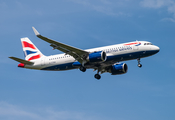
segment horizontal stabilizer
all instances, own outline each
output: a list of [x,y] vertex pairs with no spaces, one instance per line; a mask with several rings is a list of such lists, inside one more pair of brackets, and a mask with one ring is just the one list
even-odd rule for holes
[[9,57],[9,58],[21,63],[29,65],[35,64],[34,63],[29,61],[18,58],[14,57]]

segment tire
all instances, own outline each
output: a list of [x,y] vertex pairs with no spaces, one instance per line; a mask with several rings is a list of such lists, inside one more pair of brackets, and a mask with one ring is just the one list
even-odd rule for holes
[[95,74],[94,77],[98,80],[102,77],[98,74]]
[[141,69],[142,65],[143,64],[138,64],[138,68],[139,66]]
[[80,69],[80,71],[85,72],[86,70],[86,68],[82,66],[78,69]]

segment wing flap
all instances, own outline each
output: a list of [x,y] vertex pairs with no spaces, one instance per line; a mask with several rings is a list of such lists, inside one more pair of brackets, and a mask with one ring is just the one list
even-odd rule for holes
[[19,58],[13,57],[9,57],[9,58],[21,63],[29,65],[35,64],[33,62],[27,61]]

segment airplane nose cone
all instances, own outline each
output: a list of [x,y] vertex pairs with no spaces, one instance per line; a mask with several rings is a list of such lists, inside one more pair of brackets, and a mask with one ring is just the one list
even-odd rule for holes
[[161,49],[157,46],[155,46],[151,49],[154,50],[155,53],[158,53],[160,50]]
[[157,45],[156,48],[155,48],[158,53],[160,50],[160,49]]

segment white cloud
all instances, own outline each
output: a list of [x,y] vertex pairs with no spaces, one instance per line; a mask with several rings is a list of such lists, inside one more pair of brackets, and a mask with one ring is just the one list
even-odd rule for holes
[[175,18],[164,18],[160,21],[168,21],[175,22]]
[[1,100],[0,105],[0,119],[11,120],[102,120],[102,118],[99,118],[92,115],[92,116],[81,112],[67,111],[58,111],[54,110],[51,108],[30,108],[26,109],[26,108],[10,104],[6,102],[2,102]]
[[17,119],[21,118],[25,118],[23,117],[30,119],[38,119],[41,117],[37,115],[38,114],[28,112],[24,110],[23,110],[17,106],[12,105],[5,102],[0,102],[0,119],[1,117],[3,118],[15,120],[15,118]]
[[145,7],[154,8],[159,8],[163,6],[168,2],[166,1],[170,1],[168,0],[143,0],[142,2],[141,0],[141,5]]
[[122,6],[126,6],[129,5],[128,2],[129,4],[128,0],[117,0],[119,1],[111,0],[95,0],[97,1],[89,0],[71,0],[72,2],[80,4],[89,8],[98,12],[103,13],[107,15],[114,16],[118,16],[122,15],[126,16],[130,16],[131,15],[123,11],[126,9],[122,9],[125,7],[122,8]]
[[166,8],[169,13],[173,15],[173,17],[171,18],[163,18],[162,21],[170,21],[175,22],[175,1],[171,0],[144,0],[140,2],[141,6],[148,8],[160,9],[161,8]]

